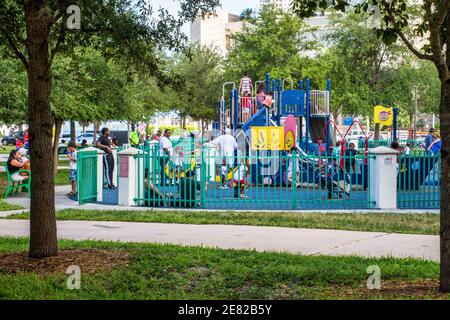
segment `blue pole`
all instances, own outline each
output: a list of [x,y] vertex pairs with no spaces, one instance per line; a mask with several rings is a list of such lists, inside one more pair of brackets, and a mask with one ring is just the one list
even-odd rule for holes
[[239,119],[239,99],[238,90],[233,90],[232,92],[231,90],[231,95],[233,103],[233,110],[232,129],[235,130],[236,130],[238,125]]
[[306,140],[305,145],[305,152],[307,152],[308,154],[309,146],[309,128],[310,122],[309,124],[310,118],[310,80],[308,79],[306,79],[306,92],[305,111],[306,116],[305,137]]
[[330,148],[331,136],[330,138],[331,133],[330,129],[331,111],[331,100],[330,96],[331,90],[331,81],[329,78],[327,81],[327,90],[329,94],[328,97],[328,105],[329,107],[327,111],[327,151],[329,155],[330,153]]
[[277,125],[280,126],[281,124],[281,112],[282,104],[281,106],[282,101],[281,96],[281,92],[282,82],[280,78],[277,82],[277,89],[278,93],[277,98],[277,116],[276,114],[277,121]]
[[393,117],[394,115],[393,124],[393,139],[394,141],[398,140],[397,119],[398,121],[398,108],[394,106],[393,113],[394,111]]
[[266,73],[265,78],[265,89],[266,93],[270,92],[270,74],[268,73]]

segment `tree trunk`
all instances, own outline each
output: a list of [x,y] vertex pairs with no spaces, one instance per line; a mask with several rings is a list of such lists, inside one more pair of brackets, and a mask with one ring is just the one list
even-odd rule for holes
[[71,141],[76,141],[76,125],[74,120],[71,120],[70,123],[70,131]]
[[27,69],[28,79],[28,115],[30,150],[30,155],[32,172],[31,189],[30,224],[30,241],[29,254],[31,258],[43,258],[58,255],[58,249],[55,212],[55,198],[52,147],[52,134],[53,120],[50,107],[51,79],[51,67],[49,61],[49,47],[48,40],[51,16],[46,11],[44,1],[28,1],[23,1],[26,22],[27,38],[26,44],[29,58],[29,65]]
[[440,117],[441,125],[441,135],[442,141],[441,158],[441,192],[440,215],[440,291],[445,292],[450,292],[450,200],[450,144],[450,83],[444,82],[441,87]]
[[58,157],[59,141],[59,137],[60,135],[63,122],[63,120],[59,118],[55,118],[55,133],[53,145],[53,149],[54,169],[54,175],[56,176],[58,168]]
[[98,122],[94,122],[93,127],[93,139],[92,144],[95,146],[97,139],[97,132],[99,131],[100,123]]

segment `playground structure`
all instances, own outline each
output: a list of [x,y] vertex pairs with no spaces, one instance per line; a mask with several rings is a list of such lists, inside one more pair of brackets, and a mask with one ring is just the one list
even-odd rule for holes
[[[271,79],[267,73],[264,81],[256,81],[251,96],[244,97],[237,91],[235,82],[228,82],[223,85],[222,95],[219,111],[219,121],[213,124],[213,128],[223,132],[227,127],[236,132],[239,128],[250,138],[252,127],[271,126],[281,126],[282,120],[289,116],[296,117],[298,130],[295,134],[299,139],[300,147],[308,152],[313,145],[319,143],[321,131],[326,127],[326,137],[322,143],[327,147],[334,144],[334,139],[329,130],[331,117],[330,110],[330,102],[331,81],[327,80],[327,90],[311,90],[309,79],[299,81],[299,89],[294,89],[294,82],[290,79]],[[256,94],[258,85],[264,87],[266,92],[264,96]],[[271,97],[272,104],[266,106],[263,101],[267,96]],[[226,95],[226,87],[231,87],[231,91]],[[248,115],[245,109],[250,104]],[[301,130],[305,122],[305,131]],[[290,88],[285,88],[288,83]]]
[[[169,159],[161,156],[156,141],[135,147],[123,147],[116,156],[117,179],[119,191],[101,190],[103,183],[101,162],[101,156],[90,150],[78,162],[80,180],[79,185],[80,203],[98,201],[102,203],[135,206],[196,208],[207,209],[257,209],[264,210],[279,209],[283,210],[304,209],[310,210],[325,209],[417,208],[425,209],[438,208],[440,201],[440,156],[416,154],[398,156],[392,149],[371,144],[367,136],[358,142],[360,151],[356,154],[349,155],[345,152],[349,144],[347,137],[351,129],[355,126],[363,131],[360,123],[355,120],[345,132],[340,132],[330,112],[331,98],[331,82],[327,80],[327,90],[311,90],[309,79],[299,81],[297,89],[290,79],[271,80],[267,73],[265,81],[256,81],[255,86],[264,84],[267,92],[264,96],[256,93],[255,87],[247,97],[240,96],[235,83],[230,82],[223,85],[218,120],[213,126],[215,136],[230,127],[240,147],[232,155],[224,156],[210,140],[204,137],[190,137],[173,141],[174,153]],[[387,192],[384,197],[379,193],[380,183],[384,183],[382,191]],[[338,153],[334,148],[338,140],[341,145]],[[389,174],[388,183],[380,177]]]

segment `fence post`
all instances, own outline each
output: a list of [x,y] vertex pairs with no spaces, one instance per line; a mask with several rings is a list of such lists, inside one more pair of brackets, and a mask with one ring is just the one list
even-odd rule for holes
[[370,178],[370,184],[369,188],[370,200],[375,202],[374,209],[397,209],[397,162],[398,152],[390,148],[381,146],[371,150],[370,153],[369,174]]
[[[132,206],[136,205],[135,199],[144,199],[144,173],[143,158],[141,157],[135,158],[135,156],[144,154],[144,151],[134,148],[129,148],[117,153],[120,158],[119,179],[119,189],[118,204],[121,206]],[[139,171],[141,176],[137,176]]]
[[97,175],[96,179],[97,189],[97,202],[102,202],[103,200],[103,159],[104,151],[101,150],[94,147],[89,147],[80,150],[77,152],[90,152],[94,151],[97,152]]
[[115,164],[114,166],[113,175],[113,180],[112,182],[114,186],[118,186],[118,166],[119,164],[118,153],[116,149],[113,149],[112,152]]

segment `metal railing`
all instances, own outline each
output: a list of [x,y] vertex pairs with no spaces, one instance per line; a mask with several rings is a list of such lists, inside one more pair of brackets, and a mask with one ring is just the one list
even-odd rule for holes
[[352,157],[336,157],[330,156],[314,157],[303,154],[279,152],[253,152],[249,155],[232,155],[224,156],[214,149],[198,148],[186,157],[163,157],[153,149],[135,157],[143,161],[138,161],[138,194],[145,194],[135,199],[136,205],[155,207],[172,207],[214,209],[244,209],[267,210],[275,209],[282,210],[305,209],[367,209],[372,207],[373,203],[370,199],[367,157],[360,155]]
[[441,162],[441,158],[439,154],[427,154],[423,155],[402,155],[398,157],[398,194],[397,199],[398,207],[402,209],[438,209],[440,205]]

